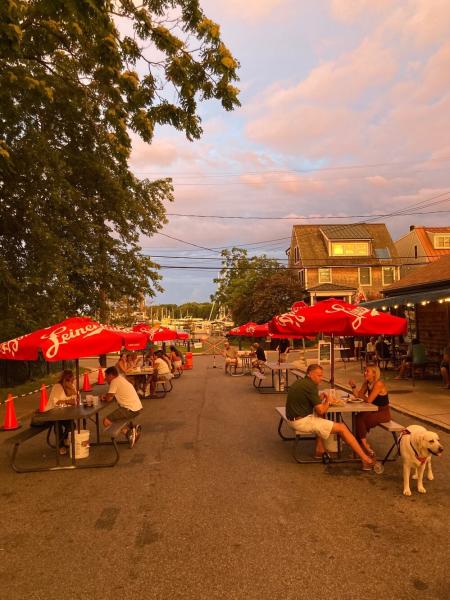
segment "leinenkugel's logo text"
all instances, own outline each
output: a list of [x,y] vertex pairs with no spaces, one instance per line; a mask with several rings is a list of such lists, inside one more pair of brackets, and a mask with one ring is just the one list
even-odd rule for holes
[[71,329],[64,326],[55,329],[45,335],[41,336],[41,339],[50,339],[51,345],[44,353],[45,358],[50,359],[54,358],[58,352],[60,346],[69,343],[70,341],[79,337],[86,338],[99,334],[106,328],[102,325],[93,323],[91,324],[87,324],[83,327],[75,329]]
[[285,313],[277,317],[276,318],[276,323],[282,327],[293,326],[301,327],[302,322],[305,322],[305,316],[304,316],[290,312],[289,313]]
[[331,314],[337,312],[342,312],[351,316],[356,317],[351,324],[353,329],[356,330],[361,326],[363,320],[369,316],[378,316],[380,313],[375,309],[369,309],[359,306],[353,308],[349,308],[345,307],[340,304],[333,304],[331,309],[325,311],[326,313]]
[[18,350],[20,340],[24,338],[26,336],[21,336],[0,344],[0,354],[11,354],[13,357]]

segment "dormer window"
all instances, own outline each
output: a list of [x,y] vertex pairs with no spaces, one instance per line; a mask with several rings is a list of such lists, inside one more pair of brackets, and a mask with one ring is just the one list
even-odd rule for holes
[[345,257],[360,256],[369,256],[369,242],[364,241],[358,242],[350,242],[332,241],[331,243],[330,252],[331,256]]
[[450,234],[440,234],[434,236],[434,248],[437,249],[450,249]]

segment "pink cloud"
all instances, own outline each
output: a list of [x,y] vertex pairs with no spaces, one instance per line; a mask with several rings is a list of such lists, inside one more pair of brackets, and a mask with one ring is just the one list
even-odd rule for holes
[[352,22],[354,21],[363,15],[365,16],[369,13],[380,13],[392,7],[392,0],[331,0],[330,7],[332,15],[338,20],[345,22]]
[[226,15],[241,19],[262,19],[271,15],[276,8],[278,12],[284,11],[292,2],[292,0],[247,0],[244,2],[241,0],[227,0],[227,2],[219,3],[218,7],[216,0],[203,0],[202,5],[207,15],[212,14],[214,12],[223,13]]
[[189,147],[181,141],[177,142],[162,138],[156,138],[150,145],[135,136],[132,139],[133,147],[131,161],[132,166],[136,169],[148,168],[150,171],[153,166],[166,167],[171,165],[180,159],[194,159],[197,153],[195,149]]

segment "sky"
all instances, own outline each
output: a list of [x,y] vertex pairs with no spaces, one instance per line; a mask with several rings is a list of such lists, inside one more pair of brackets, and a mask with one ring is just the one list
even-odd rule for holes
[[386,223],[394,241],[408,232],[410,225],[450,225],[450,36],[450,2],[444,0],[208,0],[200,0],[207,17],[220,24],[222,39],[240,63],[239,82],[241,107],[228,113],[217,102],[211,101],[198,107],[204,131],[202,138],[190,143],[180,132],[160,127],[151,146],[135,138],[131,160],[132,170],[141,178],[173,177],[175,201],[167,206],[168,222],[157,236],[141,239],[143,251],[161,265],[163,293],[152,299],[153,304],[209,301],[220,266],[220,249],[236,246],[247,248],[249,255],[264,254],[285,261],[293,224],[309,223],[353,223],[368,220]]

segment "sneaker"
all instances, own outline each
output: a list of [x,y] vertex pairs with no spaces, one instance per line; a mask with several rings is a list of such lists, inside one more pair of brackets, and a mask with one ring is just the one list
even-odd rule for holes
[[141,435],[142,431],[142,427],[141,425],[137,425],[135,428],[135,442],[136,444]]
[[129,429],[127,436],[129,444],[129,447],[130,449],[134,447],[136,440],[136,428],[132,427],[134,428]]

